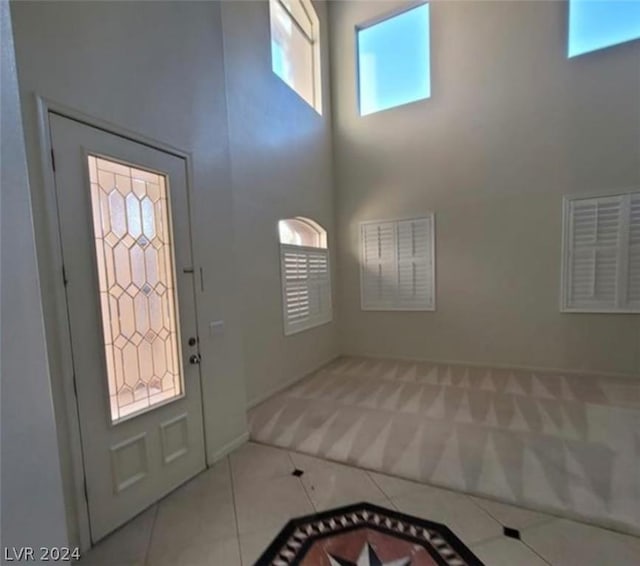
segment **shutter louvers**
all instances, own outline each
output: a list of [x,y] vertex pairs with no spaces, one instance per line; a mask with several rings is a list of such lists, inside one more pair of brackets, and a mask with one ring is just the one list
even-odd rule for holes
[[564,304],[566,309],[581,312],[629,312],[640,310],[640,193],[569,200],[566,211],[565,224],[567,228],[565,246],[563,254],[565,279]]
[[629,228],[628,281],[627,298],[630,304],[636,309],[640,309],[640,194],[634,194],[630,196],[629,215]]
[[399,221],[369,222],[361,224],[361,279],[362,309],[367,310],[432,310],[434,306],[433,216],[425,218]]
[[285,332],[286,336],[330,321],[332,317],[332,308],[328,251],[324,249],[312,248],[290,245],[281,245],[281,271],[283,282],[283,309]]
[[309,316],[309,301],[308,272],[307,259],[305,254],[294,251],[286,251],[283,253],[285,288],[285,312],[286,320],[293,322],[305,318]]
[[384,223],[363,225],[361,234],[363,247],[362,259],[363,263],[362,286],[363,304],[364,308],[391,304],[396,283],[396,271],[395,256],[396,240],[395,225],[389,221]]
[[414,306],[419,308],[432,305],[431,272],[431,257],[430,218],[402,221],[398,223],[398,297],[400,304],[408,308]]
[[592,297],[595,285],[594,271],[595,267],[595,254],[590,245],[595,239],[597,212],[597,204],[593,201],[573,204],[571,214],[570,279],[570,289],[569,306],[574,306],[586,301]]
[[618,264],[618,240],[620,228],[621,208],[621,198],[615,197],[606,199],[587,199],[573,202],[571,209],[571,236],[570,307],[614,308],[616,303]]
[[618,263],[618,243],[621,214],[621,198],[616,197],[607,199],[591,199],[572,202],[571,251],[571,287],[570,306],[578,307],[611,308],[615,307],[616,302]]

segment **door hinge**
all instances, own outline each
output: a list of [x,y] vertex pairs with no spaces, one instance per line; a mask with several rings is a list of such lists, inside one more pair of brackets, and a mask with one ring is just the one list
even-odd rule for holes
[[50,151],[51,155],[51,162],[52,168],[54,172],[56,171],[55,156],[53,148],[52,147]]
[[63,283],[65,287],[68,285],[68,281],[66,273],[66,269],[64,265],[62,265],[62,271]]

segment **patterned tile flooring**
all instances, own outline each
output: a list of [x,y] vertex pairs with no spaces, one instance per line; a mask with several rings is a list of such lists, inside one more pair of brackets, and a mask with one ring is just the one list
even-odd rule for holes
[[[82,558],[80,565],[104,566],[251,566],[289,519],[334,507],[365,501],[416,516],[447,524],[487,566],[601,566],[612,564],[619,566],[637,566],[640,555],[640,539],[584,524],[496,502],[343,465],[289,451],[252,443],[248,443],[159,502],[104,540]],[[520,530],[522,541],[506,537],[501,533],[504,525]],[[299,478],[291,474],[297,468],[305,471]]]
[[640,379],[590,375],[355,358],[340,358],[301,382],[252,409],[249,415],[252,440],[395,476],[496,499],[512,504],[571,516],[636,534],[640,533]]

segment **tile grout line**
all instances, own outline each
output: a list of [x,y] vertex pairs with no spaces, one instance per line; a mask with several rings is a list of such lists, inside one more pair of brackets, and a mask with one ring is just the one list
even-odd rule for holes
[[531,546],[522,539],[520,539],[520,540],[526,548],[527,548],[534,554],[542,560],[545,564],[549,564],[549,566],[553,566],[554,565],[550,562],[542,555],[538,552]]
[[[390,472],[375,470],[366,470],[362,469],[368,473],[372,480],[387,497],[391,500],[406,497],[415,492],[426,488],[427,489],[445,491],[449,491],[456,495],[463,494],[460,492],[456,492],[447,488],[443,488],[427,483],[420,481],[422,480],[411,479],[391,474]],[[415,486],[405,491],[400,492],[393,496],[387,495],[383,488],[376,482],[372,474],[381,475],[391,479],[412,484]]]
[[[499,518],[495,516],[488,510],[484,508],[481,504],[476,501],[476,496],[460,493],[460,495],[463,495],[475,505],[483,511],[503,527],[514,528],[504,524],[502,522]],[[517,529],[518,531],[523,532],[531,528],[550,523],[557,519],[557,517],[551,516]],[[499,504],[512,506],[527,511],[528,509],[523,507],[515,506],[510,503],[498,502]]]
[[496,522],[503,528],[506,526],[502,522],[489,511],[487,510],[481,505],[476,501],[474,497],[467,494],[461,492],[460,494],[467,499],[476,507],[485,513],[489,517]]
[[158,501],[155,505],[155,509],[154,513],[151,527],[145,553],[144,565],[149,566],[149,558],[152,541],[160,506]]
[[240,542],[240,536],[238,518],[238,513],[236,499],[235,488],[235,484],[230,460],[230,456],[226,456],[227,466],[231,487],[231,491],[234,513],[234,519],[236,531],[236,537],[241,566],[243,566],[244,562],[242,554],[242,550]]
[[[300,483],[307,498],[313,509],[315,513],[319,512],[310,495],[307,490],[307,489],[302,480],[302,476],[296,478]],[[290,462],[294,469],[298,469],[291,455],[291,451],[287,449],[287,454]]]
[[526,526],[521,529],[518,529],[523,532],[532,528],[534,528],[551,523],[558,520],[559,518],[555,516],[551,516],[553,517],[546,518],[536,522]]
[[[554,565],[550,562],[541,554],[534,548],[523,539],[525,538],[521,538],[520,540],[526,548],[527,548],[534,554],[539,557],[542,561],[551,566]],[[552,523],[558,519],[556,518],[552,518],[547,521],[526,527],[523,532],[529,529]]]
[[[486,513],[490,517],[504,528],[506,526],[496,517],[489,511],[485,509],[476,501],[474,497],[466,495],[466,497],[475,505]],[[525,542],[522,537],[516,540],[530,550],[544,562],[552,566],[546,559]],[[555,518],[550,518],[533,524],[521,529],[516,529],[521,533],[530,528],[533,527],[553,522]],[[501,534],[500,536],[487,539],[474,543],[474,545],[479,545],[503,538]]]
[[367,476],[370,480],[383,495],[384,497],[394,510],[399,510],[392,500],[392,499],[375,480],[372,474],[369,470],[363,470]]

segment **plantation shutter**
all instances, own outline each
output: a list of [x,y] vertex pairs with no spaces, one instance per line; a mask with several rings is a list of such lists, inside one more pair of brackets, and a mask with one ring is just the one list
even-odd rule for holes
[[634,194],[584,199],[575,199],[568,202],[566,222],[567,227],[566,248],[564,252],[565,274],[564,305],[567,310],[584,311],[625,312],[640,308],[640,195]]
[[332,311],[329,262],[328,250],[324,249],[282,244],[281,248],[281,273],[283,284],[283,311],[285,336],[331,321],[332,317]]
[[433,242],[433,216],[425,218],[408,220],[364,223],[361,226],[361,297],[363,310],[432,310],[435,304]]

